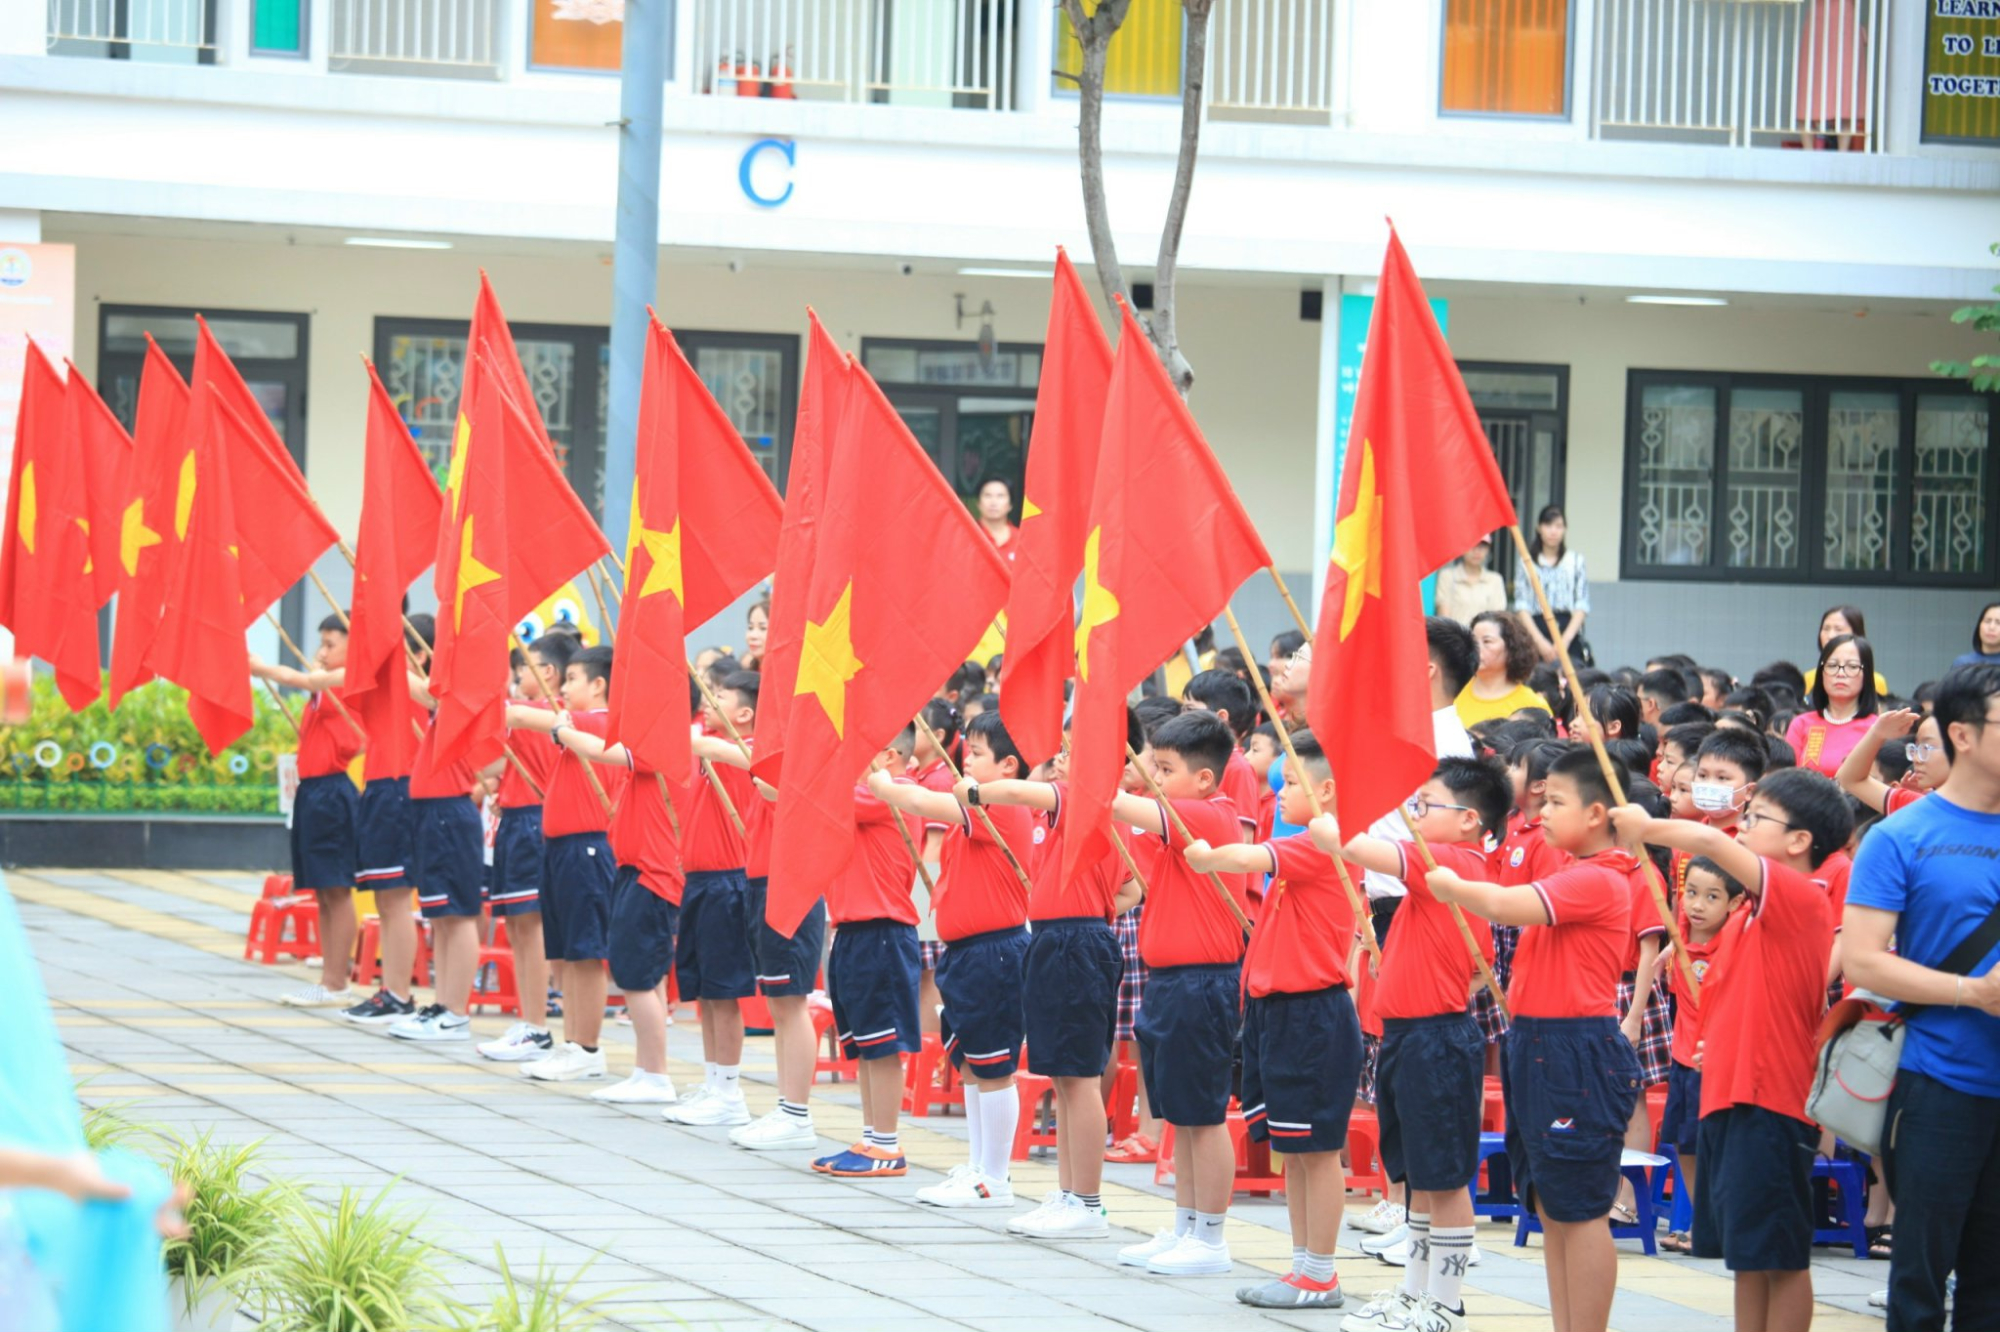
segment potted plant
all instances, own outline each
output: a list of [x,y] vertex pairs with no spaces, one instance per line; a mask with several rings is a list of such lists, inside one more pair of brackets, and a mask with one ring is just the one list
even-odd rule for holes
[[255,1259],[245,1284],[259,1306],[264,1332],[412,1332],[441,1325],[451,1306],[435,1290],[439,1283],[437,1251],[412,1233],[422,1217],[386,1205],[392,1183],[365,1202],[354,1188],[343,1188],[331,1208],[307,1203],[291,1210],[274,1236]]
[[602,1326],[601,1306],[619,1292],[606,1292],[582,1300],[574,1295],[575,1288],[596,1261],[594,1257],[560,1285],[544,1254],[538,1260],[533,1280],[525,1284],[517,1279],[502,1247],[496,1243],[495,1252],[502,1283],[486,1310],[477,1310],[461,1307],[454,1310],[453,1332],[581,1332]]
[[164,1249],[177,1332],[205,1332],[232,1327],[244,1285],[265,1247],[279,1234],[298,1203],[293,1189],[275,1181],[254,1188],[250,1179],[262,1140],[236,1146],[215,1143],[207,1130],[197,1138],[179,1141],[166,1165],[172,1178],[189,1191],[184,1213],[187,1234],[167,1240]]

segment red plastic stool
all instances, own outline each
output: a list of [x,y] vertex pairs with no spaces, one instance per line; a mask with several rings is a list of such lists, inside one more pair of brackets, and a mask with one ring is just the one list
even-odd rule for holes
[[814,1027],[816,1053],[814,1075],[815,1081],[821,1073],[830,1073],[832,1081],[839,1082],[844,1078],[859,1081],[859,1060],[844,1058],[831,1006],[816,994],[808,1001],[808,1012]]
[[269,891],[275,879],[288,889],[292,881],[289,876],[274,876],[267,881],[265,894],[253,904],[243,955],[246,960],[255,957],[266,965],[273,964],[283,955],[299,959],[319,956],[319,907],[312,894],[273,894]]
[[1489,1077],[1484,1080],[1481,1132],[1505,1133],[1505,1112],[1503,1087],[1500,1078]]
[[[1027,1160],[1033,1148],[1042,1146],[1054,1151],[1057,1145],[1056,1124],[1057,1108],[1055,1104],[1052,1078],[1023,1071],[1016,1073],[1014,1081],[1020,1105],[1019,1117],[1011,1153],[1011,1160],[1022,1161]],[[1045,1129],[1037,1124],[1039,1109],[1045,1097],[1050,1103]]]
[[[1269,1198],[1274,1193],[1283,1193],[1285,1185],[1284,1176],[1275,1171],[1267,1143],[1250,1141],[1240,1107],[1232,1104],[1226,1122],[1231,1136],[1235,1159],[1234,1192]],[[1155,1182],[1161,1184],[1172,1182],[1174,1174],[1173,1158],[1174,1125],[1164,1124],[1155,1170]]]
[[1350,1160],[1346,1176],[1346,1188],[1351,1191],[1387,1195],[1389,1182],[1379,1156],[1379,1126],[1375,1115],[1356,1112],[1350,1119],[1347,1141]]
[[[360,927],[353,983],[363,989],[380,984],[380,918],[372,915],[363,919]],[[412,985],[421,987],[429,985],[430,957],[428,931],[425,923],[420,917],[417,921],[417,945],[413,965]]]
[[774,1028],[767,1002],[761,994],[755,994],[738,1000],[746,1033],[757,1034],[770,1034]]
[[1111,1137],[1114,1142],[1122,1142],[1138,1131],[1140,1119],[1138,1105],[1140,1086],[1139,1068],[1135,1062],[1121,1060],[1115,1073],[1107,1106]]
[[906,1089],[902,1110],[913,1118],[925,1118],[933,1108],[955,1106],[962,1100],[958,1073],[945,1056],[941,1039],[936,1034],[926,1034],[922,1039],[920,1050],[909,1058],[906,1067]]
[[294,880],[292,875],[276,873],[267,874],[264,881],[261,896],[265,899],[292,896],[294,889]]
[[[474,986],[469,1005],[475,1011],[487,1007],[497,1008],[499,1014],[517,1016],[521,1014],[512,950],[503,942],[497,946],[489,945],[480,948]],[[490,988],[482,984],[490,965],[493,969],[493,982]]]

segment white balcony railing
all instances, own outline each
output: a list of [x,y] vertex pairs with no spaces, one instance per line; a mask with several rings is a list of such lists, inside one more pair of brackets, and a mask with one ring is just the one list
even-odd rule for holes
[[695,5],[693,65],[696,91],[718,95],[866,102],[1004,111],[1014,109],[1017,50],[1015,0],[686,0]]
[[1888,0],[1600,0],[1596,20],[1594,132],[1601,138],[1638,138],[1753,146],[1881,152]]
[[1334,99],[1333,4],[1315,0],[1229,0],[1212,10],[1209,54],[1208,105],[1213,115],[1229,119],[1281,119],[1325,123],[1332,113]]
[[124,48],[137,47],[190,53],[211,52],[214,45],[214,14],[211,0],[47,0],[47,42],[50,50],[60,54],[103,55],[107,43]]
[[336,71],[399,73],[457,74],[474,77],[498,75],[501,55],[500,37],[502,16],[506,9],[499,0],[330,0],[329,68]]

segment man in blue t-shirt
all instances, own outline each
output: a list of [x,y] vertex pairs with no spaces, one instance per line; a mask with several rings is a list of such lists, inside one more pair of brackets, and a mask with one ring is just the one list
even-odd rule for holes
[[1861,988],[1924,1010],[1912,1016],[1888,1113],[1891,1127],[1882,1162],[1897,1209],[1888,1306],[1888,1332],[1941,1332],[1946,1322],[1946,1277],[1958,1270],[1954,1324],[1961,1329],[2000,1327],[2000,1265],[1988,1260],[2000,1251],[2000,989],[2000,944],[1959,976],[1936,968],[2000,908],[2000,666],[1974,665],[1952,670],[1939,685],[1934,709],[1951,775],[1935,793],[1878,824],[1865,839],[1854,864],[1845,909],[1842,952],[1847,978]]

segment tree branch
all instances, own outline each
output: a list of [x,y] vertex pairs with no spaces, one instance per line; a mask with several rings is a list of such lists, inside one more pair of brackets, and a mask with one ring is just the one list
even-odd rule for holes
[[1148,331],[1167,373],[1184,398],[1194,379],[1192,367],[1179,349],[1176,320],[1176,292],[1178,257],[1194,176],[1202,122],[1208,29],[1213,0],[1184,0],[1185,35],[1181,133],[1174,180],[1162,232],[1155,276],[1155,300]]
[[1109,43],[1128,15],[1131,0],[1101,0],[1093,14],[1086,16],[1082,0],[1061,0],[1063,11],[1080,46],[1082,65],[1077,79],[1079,91],[1079,154],[1085,219],[1095,267],[1109,304],[1129,296],[1108,214],[1108,202],[1105,190],[1102,145],[1102,112]]

